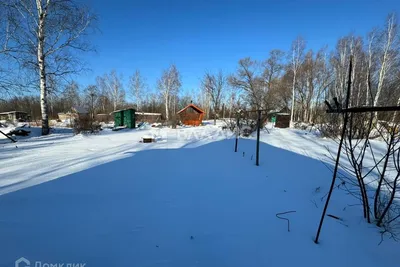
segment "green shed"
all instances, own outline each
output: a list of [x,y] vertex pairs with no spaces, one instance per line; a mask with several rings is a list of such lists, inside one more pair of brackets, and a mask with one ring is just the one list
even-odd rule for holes
[[114,111],[114,127],[126,126],[128,128],[135,128],[136,124],[135,111],[135,109],[129,108],[131,109],[126,109],[122,110]]

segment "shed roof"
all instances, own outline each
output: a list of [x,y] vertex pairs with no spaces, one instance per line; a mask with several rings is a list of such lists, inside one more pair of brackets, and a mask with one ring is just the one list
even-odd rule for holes
[[135,114],[137,115],[152,116],[161,116],[161,113],[154,113],[144,112],[136,111]]
[[133,108],[126,108],[124,109],[116,110],[111,112],[110,115],[114,113],[115,113],[127,110],[136,110]]
[[27,112],[19,111],[9,111],[7,112],[1,112],[0,115],[3,115],[15,113],[20,113],[29,114]]
[[78,113],[82,113],[83,114],[88,113],[88,111],[85,107],[81,106],[75,106],[71,108],[74,112]]
[[191,104],[188,105],[184,108],[177,112],[177,114],[179,114],[184,111],[190,107],[191,107],[199,113],[205,113],[204,111],[195,105],[191,103]]

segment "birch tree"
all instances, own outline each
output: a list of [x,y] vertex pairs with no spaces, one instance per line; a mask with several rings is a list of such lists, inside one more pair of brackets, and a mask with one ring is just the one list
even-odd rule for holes
[[134,74],[130,77],[130,85],[129,83],[130,88],[130,92],[132,96],[133,96],[136,103],[136,109],[140,111],[142,100],[143,102],[143,94],[146,87],[146,83],[144,78],[141,74],[139,70],[136,70]]
[[386,23],[385,28],[381,34],[381,38],[378,43],[379,47],[379,57],[378,55],[379,68],[378,81],[376,93],[374,98],[373,105],[375,106],[377,105],[381,95],[388,75],[395,65],[398,60],[400,47],[399,44],[399,35],[397,21],[395,14],[390,14],[387,19]]
[[291,69],[293,73],[292,94],[291,112],[290,123],[290,127],[293,127],[294,112],[295,104],[295,96],[296,80],[298,71],[301,64],[303,60],[305,47],[305,41],[302,37],[298,37],[293,41],[291,51]]
[[171,102],[178,93],[181,86],[181,78],[179,73],[175,65],[173,63],[169,68],[163,71],[161,78],[157,81],[157,86],[161,94],[164,101],[165,108],[166,120],[169,121],[170,117],[170,108],[169,106]]
[[368,34],[368,43],[367,58],[368,58],[367,62],[367,66],[366,79],[365,78],[366,84],[366,101],[365,103],[367,107],[372,99],[371,79],[371,76],[373,65],[375,55],[373,52],[373,45],[375,41],[376,35],[376,29],[375,29]]
[[321,96],[327,89],[330,83],[331,78],[329,73],[326,67],[325,56],[325,50],[321,48],[316,54],[310,49],[305,55],[303,63],[301,65],[297,74],[297,86],[296,91],[298,92],[299,100],[301,106],[300,115],[302,121],[307,122],[312,122],[314,117],[314,110],[317,105],[321,102]]
[[214,125],[216,125],[217,114],[218,114],[221,105],[221,101],[223,96],[223,92],[226,86],[226,79],[222,71],[218,71],[220,72],[216,75],[206,72],[203,78],[202,82],[202,86],[206,93],[207,93],[211,100],[214,118]]
[[122,83],[122,78],[121,76],[117,74],[115,70],[114,70],[107,74],[102,75],[104,76],[97,77],[97,85],[102,92],[106,95],[107,95],[110,100],[112,105],[113,111],[118,110],[116,109],[122,106],[122,105],[125,101],[125,92]]
[[50,75],[59,78],[65,78],[67,75],[77,73],[83,70],[84,65],[79,59],[76,52],[83,52],[92,50],[90,44],[84,40],[84,36],[88,34],[96,17],[90,12],[88,8],[72,0],[10,0],[3,4],[7,12],[7,25],[13,31],[8,31],[7,52],[9,56],[18,61],[20,65],[35,73],[38,86],[40,89],[40,97],[42,120],[42,134],[45,135],[49,133],[48,114],[48,81]]

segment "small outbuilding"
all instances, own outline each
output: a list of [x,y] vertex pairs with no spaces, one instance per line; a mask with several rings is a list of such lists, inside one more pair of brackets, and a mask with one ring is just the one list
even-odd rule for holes
[[114,116],[114,127],[118,127],[125,126],[128,128],[135,128],[136,126],[136,122],[135,109],[131,108],[129,108],[127,109],[119,110],[112,112]]
[[58,113],[58,116],[59,120],[72,126],[75,122],[80,120],[83,121],[88,120],[89,118],[89,114],[87,110],[83,107],[72,107],[66,112]]
[[192,103],[187,106],[176,113],[179,115],[180,120],[184,125],[188,125],[197,126],[201,125],[205,112],[201,109]]
[[8,121],[13,122],[25,122],[29,120],[30,119],[28,113],[20,111],[10,111],[8,112],[4,112],[0,113],[0,120]]
[[268,113],[268,117],[270,121],[274,124],[274,127],[279,128],[286,128],[290,127],[290,110],[289,110],[286,108],[279,111],[273,111]]

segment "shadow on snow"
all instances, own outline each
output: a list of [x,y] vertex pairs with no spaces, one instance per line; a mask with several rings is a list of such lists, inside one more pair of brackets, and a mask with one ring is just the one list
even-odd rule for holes
[[[398,250],[391,242],[384,242],[378,249],[379,234],[360,221],[360,207],[343,210],[352,198],[339,191],[335,191],[329,212],[345,219],[348,228],[329,218],[326,219],[321,238],[323,243],[319,247],[312,242],[323,205],[321,199],[328,189],[331,173],[320,161],[265,144],[260,144],[260,167],[255,166],[255,140],[240,140],[238,153],[234,153],[234,139],[215,142],[194,148],[145,150],[132,153],[126,158],[107,163],[48,182],[1,196],[0,201],[0,234],[2,241],[0,266],[10,266],[20,257],[45,263],[87,263],[86,266],[194,266],[303,266],[321,266],[321,260],[330,259],[324,266],[338,266],[349,260],[364,266],[387,265]],[[287,222],[274,217],[276,213],[296,209],[294,214],[289,214],[291,233],[287,232]],[[369,250],[379,251],[382,256],[364,252]],[[371,232],[377,242],[371,242]]]

